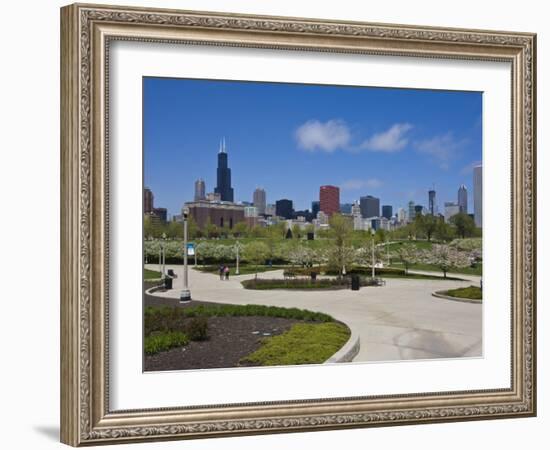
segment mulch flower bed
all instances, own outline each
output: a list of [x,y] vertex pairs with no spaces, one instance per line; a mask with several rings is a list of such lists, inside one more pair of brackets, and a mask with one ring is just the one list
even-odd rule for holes
[[[144,371],[153,371],[199,369],[241,367],[248,364],[240,364],[241,359],[257,350],[261,345],[262,338],[281,334],[289,330],[293,324],[301,322],[295,319],[259,316],[254,316],[238,317],[208,317],[208,340],[202,341],[191,341],[188,345],[144,357]],[[145,306],[175,306],[184,308],[202,305],[214,305],[216,303],[193,301],[181,305],[177,299],[163,299],[145,295]]]

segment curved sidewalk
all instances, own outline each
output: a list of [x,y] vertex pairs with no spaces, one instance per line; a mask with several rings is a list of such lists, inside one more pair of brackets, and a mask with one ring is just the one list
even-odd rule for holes
[[[272,306],[293,307],[326,313],[348,325],[360,337],[360,350],[353,361],[379,361],[482,356],[482,305],[455,302],[433,297],[432,291],[468,286],[479,281],[479,277],[464,276],[468,281],[396,279],[387,278],[385,287],[363,287],[359,291],[343,290],[318,291],[278,290],[248,290],[243,288],[240,282],[245,279],[252,279],[254,275],[232,275],[228,281],[219,279],[217,274],[205,273],[189,268],[189,286],[194,300],[234,304],[256,304]],[[172,290],[153,294],[160,297],[179,298],[179,293],[183,285],[183,266],[166,266],[177,274]],[[260,278],[282,278],[282,269],[258,274]],[[146,265],[153,270],[158,270],[158,265]]]

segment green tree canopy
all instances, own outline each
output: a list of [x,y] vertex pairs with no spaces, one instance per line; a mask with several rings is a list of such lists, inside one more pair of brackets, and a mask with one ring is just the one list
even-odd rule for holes
[[456,227],[456,231],[458,236],[464,239],[464,238],[473,236],[476,228],[474,220],[468,214],[464,213],[458,213],[450,218],[450,222]]

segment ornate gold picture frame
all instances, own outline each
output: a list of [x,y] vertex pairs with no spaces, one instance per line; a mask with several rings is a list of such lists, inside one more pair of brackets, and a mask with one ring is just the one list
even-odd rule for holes
[[[292,432],[361,427],[534,416],[536,412],[536,121],[536,35],[528,33],[439,28],[216,13],[75,4],[61,8],[61,441],[72,446],[284,432]],[[299,400],[243,402],[202,406],[185,405],[150,409],[115,410],[110,406],[109,363],[109,193],[110,176],[109,169],[109,50],[114,41],[154,42],[158,43],[335,53],[457,60],[508,62],[511,67],[511,236],[511,324],[510,386],[505,388],[397,394]]]

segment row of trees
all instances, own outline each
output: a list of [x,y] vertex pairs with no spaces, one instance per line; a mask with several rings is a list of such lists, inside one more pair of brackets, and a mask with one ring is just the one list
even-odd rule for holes
[[[436,217],[429,215],[418,215],[414,222],[391,231],[377,230],[378,239],[425,239],[429,241],[433,239],[440,241],[449,241],[456,238],[480,237],[481,230],[475,226],[473,219],[468,214],[460,213],[452,217],[449,224]],[[244,222],[239,222],[232,228],[218,226],[209,222],[201,230],[191,216],[188,221],[188,233],[189,239],[204,238],[208,239],[223,238],[261,238],[282,239],[291,237],[297,239],[303,238],[310,232],[315,232],[314,226],[309,224],[303,228],[296,224],[291,227],[289,231],[285,222],[281,222],[268,227],[256,226],[250,227]],[[147,239],[166,237],[170,239],[183,239],[183,225],[178,222],[161,223],[153,221],[149,215],[144,217],[144,234]],[[355,238],[359,238],[363,235],[369,233],[362,231],[353,231],[351,221],[343,216],[334,215],[346,221]],[[331,229],[317,230],[317,238],[331,238],[334,234]]]
[[[202,264],[207,263],[227,263],[235,261],[238,253],[242,261],[257,266],[265,264],[267,261],[275,259],[300,267],[312,267],[325,265],[341,275],[355,266],[372,266],[374,252],[374,264],[380,264],[388,256],[383,250],[383,246],[376,243],[375,239],[367,240],[359,247],[350,246],[343,235],[330,246],[314,248],[300,243],[290,243],[272,248],[265,242],[258,240],[243,244],[239,242],[232,245],[225,245],[209,241],[204,241],[198,244],[196,249],[198,261]],[[458,240],[448,244],[434,244],[428,249],[420,249],[413,243],[403,243],[389,254],[390,259],[401,262],[406,272],[415,264],[428,264],[441,269],[445,278],[450,270],[466,267],[481,259],[480,239],[468,241]],[[174,241],[151,241],[146,244],[146,251],[151,262],[159,253],[160,245],[163,245],[167,260],[181,260],[183,256],[181,244]]]
[[450,218],[450,223],[445,222],[439,218],[431,215],[418,215],[413,222],[391,232],[391,236],[396,239],[425,239],[429,241],[435,238],[440,241],[448,241],[457,238],[481,237],[481,229],[476,228],[474,220],[468,214],[462,213],[458,213]]

